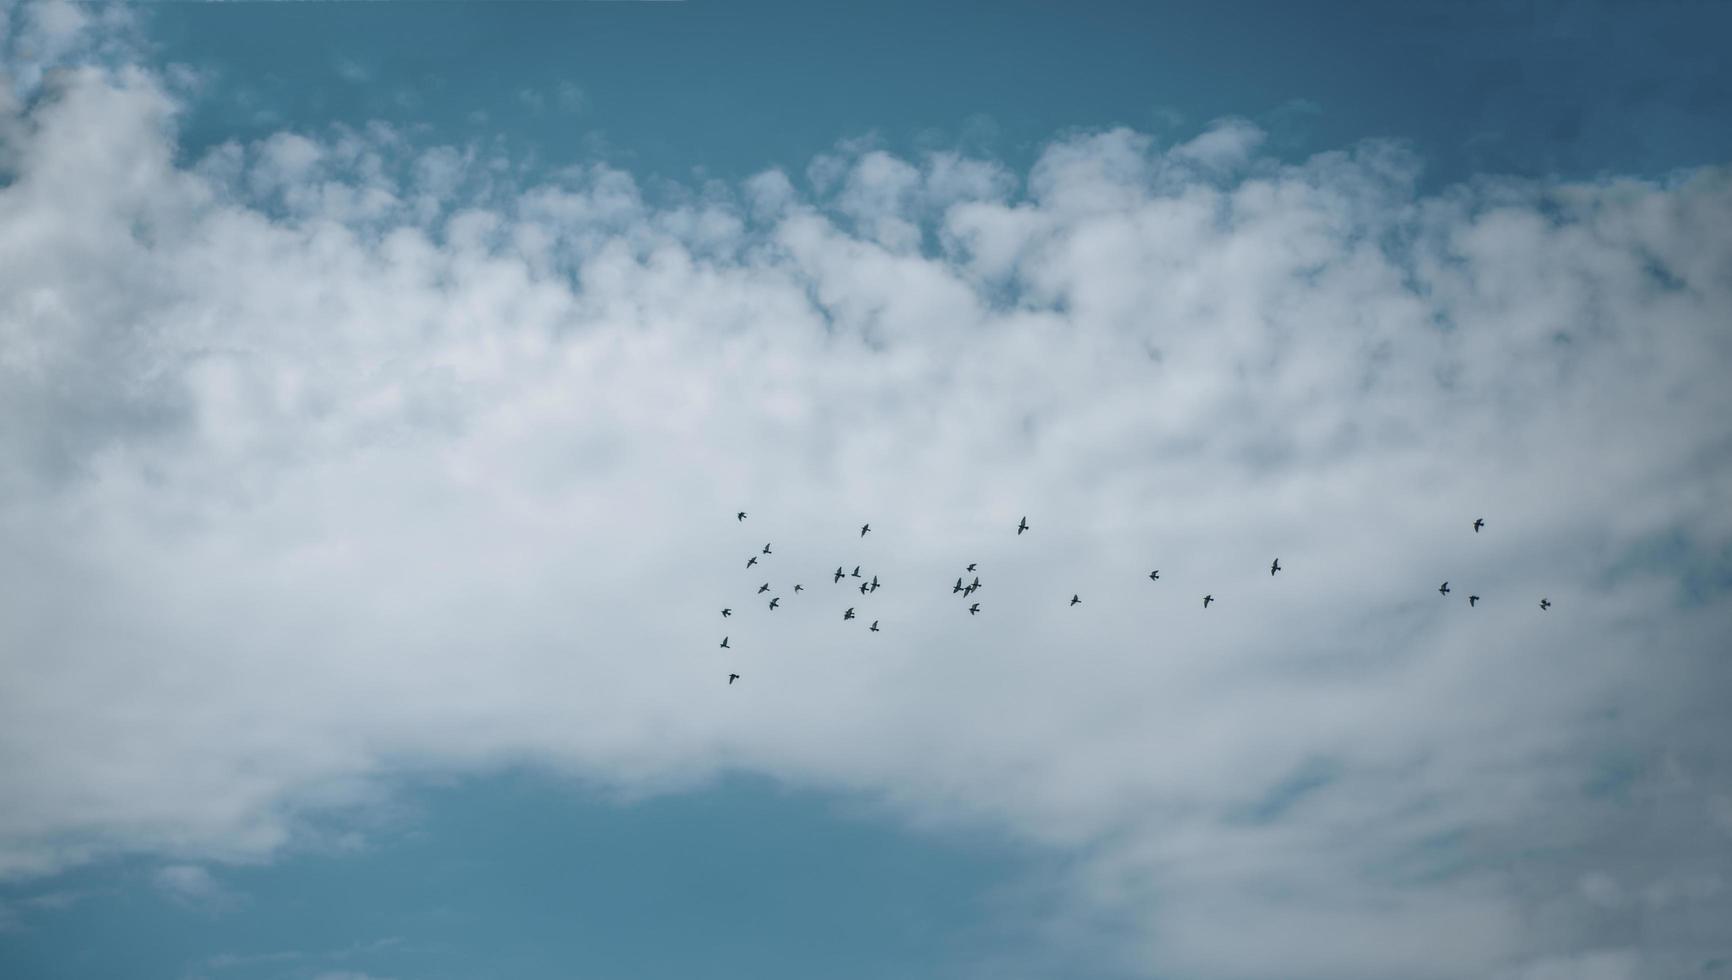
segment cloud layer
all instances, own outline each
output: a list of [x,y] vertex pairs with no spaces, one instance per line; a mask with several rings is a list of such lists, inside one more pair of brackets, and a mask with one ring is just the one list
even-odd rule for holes
[[[732,768],[864,795],[913,824],[994,828],[1077,858],[1052,935],[1143,970],[1194,977],[1679,976],[1726,952],[1732,769],[1725,635],[1732,635],[1732,328],[1732,170],[1575,185],[1486,180],[1420,197],[1411,155],[1375,141],[1290,164],[1259,156],[1256,128],[1228,120],[1175,147],[1123,129],[1057,139],[1027,175],[951,154],[908,160],[849,144],[799,174],[765,173],[742,186],[642,187],[620,170],[577,166],[548,179],[470,148],[424,148],[392,129],[291,134],[178,160],[175,89],[155,72],[110,61],[22,80],[0,124],[0,810],[0,875],[40,874],[125,851],[181,862],[263,860],[380,797],[391,775],[532,762],[627,794],[689,788]],[[980,617],[948,591],[966,563],[980,563]],[[838,563],[883,580],[871,597],[829,580]],[[203,868],[176,864],[160,883],[183,890]]]

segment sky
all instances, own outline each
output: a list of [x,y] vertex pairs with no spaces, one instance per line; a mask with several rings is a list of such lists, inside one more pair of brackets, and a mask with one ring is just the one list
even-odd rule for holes
[[1732,71],[1718,50],[1732,11],[1698,3],[1273,4],[265,3],[84,4],[0,1],[0,977],[247,980],[696,977],[1645,980],[1732,972],[1732,293]]

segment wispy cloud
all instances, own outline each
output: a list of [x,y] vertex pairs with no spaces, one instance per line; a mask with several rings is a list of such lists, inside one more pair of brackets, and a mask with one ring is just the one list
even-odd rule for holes
[[[909,160],[854,144],[813,165],[823,191],[779,171],[734,188],[646,190],[620,170],[584,166],[542,183],[477,149],[420,147],[393,130],[287,135],[175,164],[174,97],[144,70],[77,69],[37,105],[8,108],[10,183],[0,190],[0,581],[0,870],[37,873],[118,850],[159,850],[209,861],[269,855],[294,838],[300,813],[370,803],[376,777],[406,763],[463,770],[526,757],[637,793],[691,786],[733,766],[872,796],[901,820],[993,826],[1078,857],[1053,937],[1093,945],[1138,969],[1206,977],[1657,975],[1718,955],[1704,929],[1641,933],[1645,921],[1726,922],[1728,739],[1725,588],[1681,607],[1677,567],[1625,561],[1668,534],[1709,555],[1731,547],[1732,174],[1715,167],[1655,180],[1552,184],[1492,179],[1421,197],[1411,154],[1375,141],[1289,165],[1259,156],[1257,130],[1228,120],[1173,146],[1124,129],[1055,140],[1028,174],[949,154]],[[879,573],[887,591],[863,601],[823,578],[838,562]],[[984,616],[968,617],[947,590],[965,562],[979,562]],[[158,872],[168,894],[222,893],[202,863]],[[865,603],[890,629],[877,637],[840,622],[841,607]],[[1590,791],[1608,759],[1628,761],[1617,793]],[[738,566],[767,539],[777,553],[752,583]],[[764,577],[785,597],[778,613],[748,607]]]

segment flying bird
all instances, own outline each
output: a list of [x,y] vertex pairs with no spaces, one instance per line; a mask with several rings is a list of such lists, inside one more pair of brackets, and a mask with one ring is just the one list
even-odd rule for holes
[[861,577],[860,566],[856,565],[854,569],[851,574],[852,577]]
[[964,591],[964,587],[961,579],[959,576],[953,588],[953,594],[955,593]]
[[731,608],[725,608],[721,611],[721,615],[725,618],[731,616]]
[[1450,592],[1450,591],[1447,579],[1442,584],[1438,590],[1441,595],[1447,596]]
[[875,632],[879,632],[878,621],[874,620],[870,627],[870,631]]
[[720,645],[721,648],[729,648],[729,637],[725,636],[723,640]]
[[839,582],[840,578],[846,575],[840,565],[834,574],[833,583]]
[[843,617],[845,621],[855,618],[854,609],[853,607],[849,607],[845,612]]
[[1281,571],[1278,558],[1272,562],[1270,569],[1270,575],[1272,576],[1280,570]]
[[866,594],[869,590],[869,584],[863,581],[864,582],[860,583],[859,590],[861,594]]
[[868,533],[870,529],[869,523],[863,525],[860,532],[860,536],[864,537],[866,533]]
[[1212,594],[1206,595],[1203,599],[1203,605],[1205,610],[1213,600]]
[[1073,606],[1081,602],[1079,595],[1074,594],[1070,601],[1069,605]]
[[1485,523],[1482,517],[1473,522],[1473,527],[1476,533],[1478,533]]
[[1150,572],[1148,577],[1152,580],[1159,580],[1159,570],[1154,570]]
[[1026,520],[1026,516],[1024,516],[1019,523],[1017,531],[1019,536],[1030,527],[1029,526]]
[[743,521],[747,516],[746,512],[742,511],[737,513],[737,521]]
[[753,567],[758,561],[758,556],[751,556],[746,564],[747,568]]
[[1542,610],[1548,610],[1551,605],[1548,598],[1541,598],[1539,605]]
[[770,543],[767,543],[762,550],[762,554],[767,555],[771,554],[771,547]]
[[971,615],[977,614],[979,610],[979,604],[980,603],[976,602],[969,607],[969,611]]
[[803,585],[797,584],[794,588],[794,592],[797,593],[803,591]]
[[769,590],[770,586],[769,583],[765,583],[756,591],[760,594]]
[[728,682],[730,686],[735,680],[739,679],[741,675],[739,675],[736,673],[730,673],[728,676]]
[[966,567],[965,571],[971,573],[975,571],[978,563],[971,563]]
[[879,587],[879,583],[875,574],[871,580],[871,587],[875,590]]
[[1470,607],[1476,607],[1477,601],[1479,601],[1479,597],[1476,595],[1470,595],[1469,598],[1470,603]]
[[779,602],[779,597],[773,597],[769,604],[769,609],[773,610],[778,608]]
[[971,588],[977,589],[981,587],[981,583],[977,575],[973,580],[971,584]]

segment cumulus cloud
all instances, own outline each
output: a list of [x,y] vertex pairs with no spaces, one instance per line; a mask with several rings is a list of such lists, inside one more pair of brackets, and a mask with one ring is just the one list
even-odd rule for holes
[[[628,173],[592,165],[538,178],[474,148],[423,147],[389,129],[284,134],[176,163],[176,98],[150,70],[68,68],[44,97],[8,104],[0,219],[0,874],[41,874],[124,851],[170,856],[158,883],[185,892],[213,882],[202,863],[267,858],[311,832],[307,816],[376,804],[387,775],[528,761],[628,793],[680,791],[735,767],[870,797],[910,824],[993,827],[1074,858],[1051,934],[1139,971],[1202,977],[1665,975],[1724,955],[1707,923],[1728,921],[1726,575],[1732,545],[1731,171],[1553,184],[1487,179],[1428,197],[1414,190],[1420,160],[1373,142],[1291,163],[1256,156],[1259,133],[1233,121],[1170,147],[1125,129],[1058,139],[1025,176],[994,162],[843,146],[797,179],[774,171],[732,188],[644,190]],[[969,618],[948,590],[966,562],[980,563],[982,616]],[[885,587],[867,598],[828,581],[835,564],[864,565]],[[839,619],[849,604],[884,624],[875,636]],[[741,564],[768,539],[776,552],[748,577]],[[753,592],[767,578],[784,600],[771,614]]]

